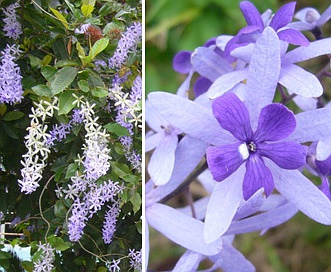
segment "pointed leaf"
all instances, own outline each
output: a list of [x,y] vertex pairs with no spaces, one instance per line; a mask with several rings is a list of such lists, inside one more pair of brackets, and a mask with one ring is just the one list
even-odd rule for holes
[[53,13],[59,20],[64,26],[67,30],[68,28],[68,23],[65,17],[58,11],[50,7],[50,9]]
[[74,107],[73,102],[75,101],[75,97],[72,95],[73,93],[72,91],[68,90],[64,92],[59,96],[59,112],[58,110],[59,115],[66,114],[70,112]]
[[51,90],[54,96],[55,95],[59,93],[60,93],[70,86],[70,85],[74,80],[75,79],[78,72],[78,69],[74,67],[64,67],[58,71],[55,75],[54,79],[51,83]]

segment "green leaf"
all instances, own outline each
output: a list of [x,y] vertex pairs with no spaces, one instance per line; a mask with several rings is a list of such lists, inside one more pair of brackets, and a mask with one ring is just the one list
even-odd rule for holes
[[60,61],[56,62],[55,67],[57,68],[61,68],[67,66],[79,66],[78,62],[73,60],[58,60]]
[[102,38],[95,42],[95,43],[92,47],[89,53],[89,57],[91,58],[91,61],[100,53],[107,47],[109,43],[109,39],[107,38]]
[[133,209],[134,213],[135,213],[140,210],[142,202],[141,197],[141,195],[137,192],[135,191],[133,195],[130,198],[130,202],[132,203],[133,207]]
[[78,69],[74,67],[63,67],[56,73],[54,79],[51,83],[51,90],[53,94],[54,95],[55,95],[62,92],[64,90],[73,82],[78,72]]
[[69,163],[66,173],[65,178],[70,178],[75,175],[76,170],[77,172],[78,167],[77,163],[71,163],[70,165]]
[[49,87],[45,85],[40,84],[40,85],[33,86],[32,89],[38,96],[41,96],[52,97],[53,95]]
[[84,92],[89,92],[90,88],[89,89],[89,85],[87,81],[88,80],[79,80],[78,83],[79,88]]
[[48,55],[45,56],[42,60],[41,64],[44,65],[44,66],[49,64],[52,60],[52,56],[48,54]]
[[106,97],[109,95],[109,91],[107,89],[101,88],[95,88],[97,89],[92,89],[92,95],[99,98]]
[[55,216],[60,218],[64,218],[66,217],[67,209],[64,204],[61,200],[60,200],[56,201],[56,202],[54,206],[54,214]]
[[68,243],[64,242],[62,238],[54,235],[50,235],[52,236],[48,236],[47,240],[51,245],[52,247],[61,252],[66,250],[70,248],[70,243]]
[[142,234],[142,223],[143,222],[139,221],[135,224],[136,226],[136,228],[139,233]]
[[68,29],[68,23],[65,17],[58,11],[50,7],[50,9],[57,18],[59,19],[66,29]]
[[93,12],[94,8],[94,6],[90,5],[82,5],[81,8],[81,10],[84,16],[87,17]]
[[2,116],[6,113],[7,109],[7,108],[6,104],[0,104],[0,116]]
[[11,112],[7,112],[3,118],[4,121],[12,121],[17,120],[24,116],[24,113],[20,111],[9,111]]
[[76,50],[77,48],[79,58],[81,59],[82,63],[84,66],[90,63],[91,61],[90,57],[88,56],[86,56],[84,48],[83,48],[79,42],[77,42],[76,45]]
[[72,95],[74,91],[68,90],[64,92],[59,96],[59,112],[58,110],[59,115],[66,114],[68,114],[74,107],[73,103],[75,100],[74,96]]
[[117,123],[111,123],[104,125],[104,128],[109,132],[114,133],[118,136],[130,136],[130,134],[128,130],[124,127],[123,127]]
[[48,66],[42,66],[41,69],[41,73],[48,82],[51,82],[53,79],[55,75],[58,70],[55,68],[51,66],[47,65]]

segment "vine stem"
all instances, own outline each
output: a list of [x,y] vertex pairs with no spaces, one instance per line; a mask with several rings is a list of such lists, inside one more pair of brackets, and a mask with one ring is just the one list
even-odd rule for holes
[[48,227],[47,226],[47,230],[45,234],[45,240],[47,243],[47,239],[49,231],[51,226],[48,220],[44,217],[42,209],[42,202],[41,204],[42,197],[49,184],[54,177],[56,175],[52,175],[44,186],[39,198],[39,209],[41,217],[46,223]]
[[161,203],[165,203],[173,197],[177,195],[183,191],[191,183],[204,171],[209,168],[206,161],[204,161],[204,163],[194,170],[191,175],[188,176],[187,179],[172,192],[159,201]]

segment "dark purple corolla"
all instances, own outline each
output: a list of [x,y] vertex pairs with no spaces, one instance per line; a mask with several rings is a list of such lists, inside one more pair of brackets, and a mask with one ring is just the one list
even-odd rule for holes
[[213,113],[222,128],[230,132],[238,141],[234,143],[220,146],[212,146],[207,148],[207,159],[208,165],[213,177],[217,181],[222,181],[232,174],[245,162],[246,164],[246,171],[243,182],[243,194],[245,200],[249,199],[256,191],[263,187],[266,195],[269,196],[272,192],[274,188],[274,183],[272,173],[265,164],[265,158],[269,159],[283,169],[297,169],[304,166],[307,148],[296,142],[283,140],[295,131],[296,121],[293,113],[281,104],[275,103],[266,106],[261,110],[256,131],[254,133],[251,127],[249,113],[244,103],[234,93],[227,93],[214,100],[212,107]]
[[282,6],[279,10],[275,13],[270,22],[261,16],[258,10],[251,2],[247,1],[240,2],[240,8],[244,16],[247,23],[247,26],[240,30],[237,35],[232,38],[227,44],[225,48],[225,55],[229,55],[232,50],[238,47],[246,45],[250,43],[254,43],[262,32],[268,26],[274,29],[277,33],[279,39],[291,44],[307,46],[309,42],[305,36],[298,30],[293,28],[289,28],[288,25],[292,21],[295,9],[296,2],[291,2]]
[[319,189],[331,200],[331,195],[329,183],[328,176],[331,176],[331,156],[330,156],[325,160],[315,160],[316,169],[321,178],[322,182],[320,186],[319,185]]

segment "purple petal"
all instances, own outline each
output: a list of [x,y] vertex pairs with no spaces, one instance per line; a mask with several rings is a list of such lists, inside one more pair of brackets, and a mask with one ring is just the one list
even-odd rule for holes
[[191,69],[188,75],[181,85],[178,89],[177,91],[177,95],[181,97],[185,97],[185,99],[188,95],[188,94],[190,87],[190,83],[194,73],[195,72],[194,69]]
[[277,34],[280,40],[282,40],[294,45],[308,46],[310,43],[309,41],[299,30],[295,29],[286,29],[279,31]]
[[254,136],[254,142],[272,141],[276,141],[284,139],[290,135],[295,129],[296,125],[296,121],[293,112],[283,105],[274,103],[267,106],[262,109],[259,118],[258,123],[258,127]]
[[146,215],[148,223],[154,228],[171,240],[176,243],[187,249],[209,256],[210,255],[216,255],[221,249],[221,240],[219,240],[214,243],[207,244],[204,240],[203,237],[204,226],[203,222],[181,213],[172,208],[165,205],[156,203],[146,208]]
[[[212,146],[207,148],[206,153],[208,166],[213,176],[214,180],[218,181],[222,181],[234,173],[240,166],[249,155],[246,145],[246,143],[239,143],[241,142],[222,146]],[[242,148],[242,154],[240,153],[240,148]]]
[[329,176],[331,173],[331,156],[330,156],[325,160],[321,161],[319,160],[315,160],[315,163],[318,169],[320,174],[324,176]]
[[191,61],[190,62],[192,52],[188,51],[181,51],[177,53],[173,59],[173,68],[176,72],[184,74],[188,74],[191,68],[192,68]]
[[272,175],[270,170],[266,166],[262,158],[258,155],[254,155],[252,154],[246,162],[246,172],[244,177],[243,186],[243,191],[244,199],[247,200],[253,195],[261,188],[264,188],[264,191],[267,197],[270,195],[274,188],[274,183]]
[[308,142],[317,141],[331,136],[331,108],[323,108],[315,110],[303,112],[296,115],[296,123],[297,123],[295,131],[291,134],[287,140],[293,141],[301,143]]
[[275,30],[277,31],[279,29],[285,26],[291,22],[294,14],[296,2],[292,2],[282,6],[274,15],[269,25],[271,27]]
[[197,97],[204,93],[208,91],[208,90],[212,84],[212,82],[208,79],[204,77],[199,77],[196,81],[193,88],[195,97]]
[[279,79],[279,83],[287,88],[291,93],[295,93],[301,96],[306,97],[319,97],[323,92],[323,87],[317,77],[311,73],[307,71],[296,65],[290,64],[286,64],[288,65],[283,65],[281,70]]
[[260,14],[256,7],[249,1],[244,1],[240,3],[240,7],[241,11],[243,14],[248,25],[255,25],[262,29],[264,28],[264,25]]
[[298,170],[285,170],[280,168],[276,165],[274,163],[268,162],[268,166],[272,172],[274,177],[276,189],[286,198],[294,204],[300,210],[307,215],[307,216],[320,223],[328,225],[331,225],[331,202],[324,193],[319,190],[315,185]]
[[218,239],[228,228],[236,212],[242,198],[242,181],[244,174],[244,167],[242,167],[227,179],[220,183],[216,184],[210,198],[207,208],[205,222],[204,232],[204,236],[205,242],[209,243],[214,241]]
[[178,128],[182,131],[191,136],[214,145],[223,145],[229,143],[233,143],[233,135],[222,129],[210,110],[197,104],[197,103],[173,94],[162,92],[153,92],[148,95],[149,99],[153,106],[159,110],[161,116],[174,126]]
[[246,105],[250,114],[252,127],[255,130],[259,114],[261,109],[272,102],[274,97],[275,92],[279,77],[280,67],[280,51],[279,40],[273,29],[267,27],[257,41],[252,55],[247,78],[247,92],[245,100]]
[[220,77],[216,80],[215,80],[211,86],[208,91],[208,96],[212,99],[222,95],[226,92],[230,90],[236,85],[247,78],[247,74],[248,70],[244,69],[245,70],[238,70],[231,72],[228,73]]
[[212,105],[213,113],[215,117],[223,129],[228,131],[235,137],[239,140],[245,142],[249,138],[251,138],[253,134],[252,130],[250,126],[250,120],[248,110],[244,104],[235,94],[231,93],[225,93],[225,94],[215,99]]
[[194,52],[192,55],[191,60],[194,70],[202,76],[207,78],[212,81],[216,80],[218,77],[231,71],[233,71],[233,66],[224,59],[214,52],[213,48],[199,47]]
[[175,161],[175,152],[178,142],[178,138],[176,134],[165,134],[164,137],[154,151],[151,157],[150,161],[148,165],[148,171],[153,181],[156,186],[160,186],[166,184],[169,180],[172,174],[173,169]]
[[279,166],[284,169],[297,169],[305,165],[307,152],[307,147],[295,142],[281,142],[277,143],[263,143],[258,145],[258,151],[261,156],[267,157],[277,164]]

